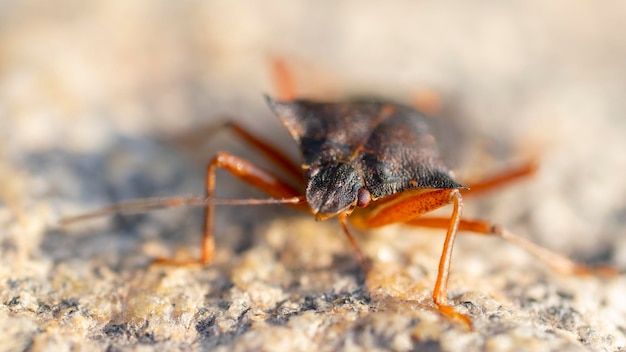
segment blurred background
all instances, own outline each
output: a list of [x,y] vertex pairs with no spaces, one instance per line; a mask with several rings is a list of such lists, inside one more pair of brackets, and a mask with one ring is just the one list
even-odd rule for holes
[[[623,37],[626,6],[623,2],[559,1],[397,1],[389,4],[372,1],[157,1],[50,2],[45,1],[3,1],[0,5],[0,149],[4,181],[1,195],[9,205],[71,197],[102,205],[109,198],[99,182],[116,184],[113,199],[201,191],[203,166],[217,148],[248,153],[228,136],[219,136],[209,145],[186,146],[185,154],[195,153],[189,164],[180,164],[180,155],[156,148],[149,141],[178,137],[226,118],[234,118],[297,157],[289,136],[265,107],[262,96],[275,91],[269,66],[273,58],[283,58],[293,71],[300,96],[334,100],[356,95],[378,96],[408,103],[422,90],[439,93],[446,113],[451,116],[449,129],[473,140],[469,147],[448,146],[456,160],[478,173],[493,169],[493,160],[518,160],[528,155],[539,155],[543,168],[531,187],[498,200],[488,211],[497,218],[501,208],[503,221],[524,218],[534,236],[555,247],[574,245],[580,251],[624,231],[626,183],[622,178],[626,167],[626,99],[626,41]],[[195,177],[187,188],[176,185],[195,167]],[[168,181],[150,185],[149,178],[160,173],[170,174]]]

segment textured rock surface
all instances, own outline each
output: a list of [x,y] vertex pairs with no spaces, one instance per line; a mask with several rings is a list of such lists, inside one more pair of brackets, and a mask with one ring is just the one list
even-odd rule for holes
[[[0,5],[0,336],[0,350],[232,350],[513,350],[623,350],[626,345],[626,278],[571,277],[559,275],[509,243],[467,235],[457,241],[449,292],[456,309],[472,317],[472,332],[438,315],[430,299],[442,240],[441,232],[394,226],[358,235],[363,249],[373,259],[374,270],[366,281],[336,221],[317,223],[310,217],[277,207],[219,208],[217,262],[209,267],[178,268],[150,266],[151,258],[162,256],[196,256],[200,225],[199,210],[179,210],[90,221],[63,230],[55,226],[58,218],[128,198],[202,193],[204,167],[211,154],[222,148],[258,160],[258,155],[239,145],[228,133],[215,134],[209,143],[201,143],[204,128],[230,116],[296,155],[288,135],[263,104],[262,93],[274,91],[267,65],[271,56],[285,57],[292,64],[302,95],[333,98],[367,94],[410,102],[419,89],[433,89],[443,96],[445,116],[456,121],[451,135],[468,143],[448,143],[448,149],[462,164],[458,174],[472,179],[538,152],[543,166],[535,178],[480,199],[467,199],[466,214],[488,217],[539,243],[583,261],[626,267],[626,160],[625,79],[624,4],[554,1],[474,2],[464,4],[408,2],[386,5],[363,1],[311,2],[103,2],[95,5],[59,0],[54,5],[41,1],[10,2]],[[220,196],[257,197],[262,195],[220,174]]]

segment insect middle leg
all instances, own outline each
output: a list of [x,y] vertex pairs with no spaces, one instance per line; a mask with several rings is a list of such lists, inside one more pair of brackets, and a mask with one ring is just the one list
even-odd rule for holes
[[230,121],[225,124],[224,127],[228,128],[239,137],[255,149],[265,156],[267,160],[271,162],[284,171],[299,185],[304,186],[304,181],[302,175],[302,169],[277,148],[274,146],[258,137],[236,122]]
[[[209,162],[207,169],[207,174],[205,182],[206,186],[206,196],[209,200],[214,197],[216,182],[216,177],[215,173],[218,168],[224,169],[241,180],[263,191],[272,197],[279,198],[299,197],[303,193],[283,180],[273,173],[245,159],[226,152],[218,152],[214,158]],[[213,261],[215,248],[213,228],[214,220],[214,205],[209,205],[205,207],[204,218],[204,223],[200,257],[194,260],[180,261],[167,258],[159,258],[154,263],[161,264],[181,265],[190,264],[208,264]],[[293,206],[302,208],[306,208],[307,204],[297,204]]]
[[469,189],[461,191],[464,196],[473,196],[499,188],[508,185],[508,184],[534,175],[538,169],[538,164],[536,160],[530,160],[516,167],[505,170],[490,177],[468,185]]

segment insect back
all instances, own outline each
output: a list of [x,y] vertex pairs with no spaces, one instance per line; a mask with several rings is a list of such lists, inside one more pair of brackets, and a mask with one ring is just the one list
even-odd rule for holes
[[408,190],[427,188],[447,189],[464,187],[453,180],[449,169],[441,159],[435,139],[428,127],[427,118],[414,109],[399,104],[373,101],[359,101],[335,103],[323,103],[305,100],[298,100],[291,102],[280,102],[267,97],[268,105],[281,120],[297,143],[303,158],[302,168],[306,170],[307,184],[306,195],[307,201],[318,219],[323,219],[345,212],[350,212],[356,205],[363,206],[368,204],[368,195],[375,200]]

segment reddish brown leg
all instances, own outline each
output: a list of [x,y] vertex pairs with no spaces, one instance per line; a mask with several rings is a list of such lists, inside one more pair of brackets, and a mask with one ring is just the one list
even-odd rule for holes
[[423,89],[418,91],[414,94],[412,99],[413,103],[412,105],[419,111],[425,114],[433,116],[437,115],[441,112],[442,108],[442,101],[440,96],[435,91],[428,89]]
[[292,101],[296,99],[297,91],[293,78],[286,64],[283,60],[275,58],[273,61],[273,72],[274,84],[276,88],[278,98],[283,101]]
[[231,130],[265,156],[270,161],[282,169],[301,185],[304,186],[301,168],[290,160],[285,154],[275,147],[264,141],[248,131],[240,125],[234,122],[229,122],[226,126],[231,128]]
[[237,136],[252,147],[275,165],[283,170],[299,184],[304,185],[301,168],[277,148],[269,143],[261,139],[236,122],[232,121],[225,121],[205,127],[197,128],[192,131],[172,139],[173,143],[184,148],[193,149],[211,139],[216,134],[221,132],[227,128]]
[[347,222],[347,214],[342,212],[339,216],[339,221],[341,225],[343,230],[347,237],[350,244],[353,248],[357,254],[361,266],[366,272],[368,267],[368,263],[366,257],[360,248],[356,240],[351,233],[348,227]]
[[379,227],[394,223],[403,223],[451,203],[453,204],[453,211],[450,219],[447,219],[447,232],[438,269],[438,273],[433,294],[433,300],[440,312],[449,317],[461,321],[469,326],[472,324],[469,318],[457,312],[448,304],[447,293],[447,288],[451,263],[453,248],[456,235],[461,217],[462,207],[462,197],[458,189],[443,189],[422,192],[409,197],[395,199],[386,203],[382,203],[361,217],[357,215],[353,221],[355,225],[364,228]]
[[531,160],[517,167],[506,170],[489,178],[467,185],[470,190],[460,190],[464,196],[474,196],[489,191],[520,179],[528,177],[534,174],[538,168],[538,164],[535,160]]
[[[565,274],[572,274],[581,275],[590,274],[613,275],[618,273],[616,269],[607,266],[595,267],[591,267],[577,263],[559,254],[542,247],[522,237],[516,235],[505,229],[486,220],[474,219],[461,219],[459,225],[458,231],[468,231],[483,235],[496,236],[504,239],[522,248],[539,259],[545,262],[555,270]],[[443,218],[437,218],[425,217],[411,220],[405,223],[410,225],[433,228],[445,228],[449,222],[449,219]]]
[[[268,160],[286,172],[300,185],[304,187],[304,181],[302,175],[302,171],[300,166],[296,164],[281,151],[269,143],[259,138],[238,123],[230,121],[222,126],[229,128],[237,135],[252,146],[256,150],[263,154]],[[280,98],[286,100],[291,100],[295,99],[296,89],[291,75],[286,65],[282,60],[276,59],[274,62],[274,73],[276,89]]]
[[[219,152],[208,165],[206,180],[206,198],[213,198],[215,187],[215,168],[223,168],[240,179],[264,191],[272,197],[283,198],[296,197],[301,193],[273,173],[253,164],[249,161],[228,153]],[[260,139],[235,122],[229,122],[224,125],[254,147],[264,155],[273,163],[288,173],[300,185],[304,186],[301,169],[296,165],[282,152],[268,143]],[[168,259],[157,259],[155,263],[170,264],[181,264],[196,263],[207,264],[213,261],[215,248],[213,232],[214,214],[214,207],[210,205],[205,208],[203,236],[200,259],[183,262],[175,261]],[[294,81],[285,63],[281,60],[275,59],[273,63],[273,73],[279,99],[287,101],[294,100],[296,96],[296,90]],[[308,210],[308,205],[298,203],[295,207]],[[356,244],[352,237],[351,243]]]
[[[279,198],[287,198],[300,196],[300,192],[271,172],[253,164],[247,160],[225,152],[219,152],[210,162],[207,169],[206,184],[206,197],[210,199],[213,198],[216,184],[215,177],[215,172],[217,168],[222,168],[243,181],[263,191],[272,197]],[[162,259],[157,259],[155,263],[164,264],[182,265],[189,264],[208,264],[213,261],[215,248],[214,241],[213,227],[214,219],[214,208],[211,204],[205,207],[204,224],[200,258],[195,260],[182,261],[178,261],[166,258]],[[294,205],[301,208],[307,207],[307,204]]]

